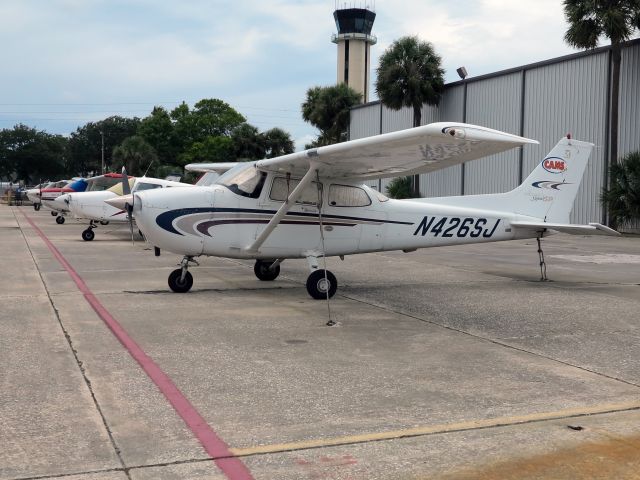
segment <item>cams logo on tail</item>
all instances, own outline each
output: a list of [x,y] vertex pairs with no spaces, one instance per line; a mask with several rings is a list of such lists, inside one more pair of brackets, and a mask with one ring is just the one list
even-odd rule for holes
[[511,203],[514,213],[535,217],[548,222],[558,222],[567,223],[589,158],[594,147],[592,143],[585,142],[563,138],[539,164],[521,185],[507,194]]

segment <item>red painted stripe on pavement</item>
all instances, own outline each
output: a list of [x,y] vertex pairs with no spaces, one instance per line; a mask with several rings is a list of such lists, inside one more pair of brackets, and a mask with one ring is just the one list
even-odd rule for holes
[[253,480],[253,477],[242,461],[233,455],[226,444],[207,423],[194,407],[167,375],[144,351],[128,334],[125,330],[101,303],[66,259],[44,233],[21,208],[20,210],[25,218],[38,234],[58,261],[71,277],[86,300],[102,320],[160,390],[196,437],[206,451],[214,460],[216,464],[230,480]]

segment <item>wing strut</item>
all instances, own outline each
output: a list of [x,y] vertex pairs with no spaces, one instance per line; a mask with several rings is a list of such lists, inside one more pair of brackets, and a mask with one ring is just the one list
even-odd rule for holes
[[262,244],[264,243],[271,233],[277,226],[293,205],[300,196],[305,187],[311,182],[317,171],[318,170],[312,163],[309,169],[294,189],[288,196],[283,204],[274,215],[264,229],[252,244],[244,249],[248,252],[257,252]]

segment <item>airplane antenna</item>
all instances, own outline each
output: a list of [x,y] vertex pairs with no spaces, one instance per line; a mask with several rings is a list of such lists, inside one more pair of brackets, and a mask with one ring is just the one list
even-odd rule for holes
[[323,230],[322,205],[322,185],[319,178],[319,173],[316,169],[317,188],[318,196],[318,215],[320,232],[322,251],[322,256],[324,277],[326,288],[326,296],[328,317],[327,326],[333,326],[337,323],[331,318],[330,297],[329,293],[330,287],[327,276],[327,272],[325,242]]
[[152,160],[146,170],[143,176],[144,177],[146,177],[149,170],[151,166],[154,162],[156,160]]

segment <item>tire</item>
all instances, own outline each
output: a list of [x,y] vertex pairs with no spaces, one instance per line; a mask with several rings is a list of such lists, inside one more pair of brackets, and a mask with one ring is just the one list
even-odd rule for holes
[[33,206],[35,211],[39,211],[41,207],[41,204],[39,203],[34,203],[34,205]]
[[168,284],[170,288],[173,292],[180,293],[184,293],[188,292],[191,288],[193,284],[193,278],[190,272],[186,272],[184,279],[181,283],[180,279],[182,274],[182,269],[176,269],[169,275],[168,280]]
[[272,270],[269,269],[269,267],[273,262],[268,261],[256,260],[254,267],[254,272],[257,278],[262,281],[272,281],[276,279],[279,275],[280,271],[280,265],[278,265]]
[[54,211],[51,211],[50,214],[55,217],[56,216],[58,215],[58,212]]
[[[325,284],[325,270],[321,269],[311,273],[308,278],[306,284],[307,290],[310,296],[315,299],[320,300],[327,298],[327,288]],[[329,284],[328,292],[329,294],[329,299],[333,297],[337,290],[337,279],[330,271],[326,271],[326,279]]]
[[56,223],[61,225],[65,223],[65,217],[60,215],[57,215],[56,218]]
[[101,225],[105,226],[109,224],[109,221],[108,221],[103,220],[99,222],[100,224]]
[[85,241],[91,241],[94,239],[95,235],[95,234],[92,229],[87,229],[82,232],[82,239]]

